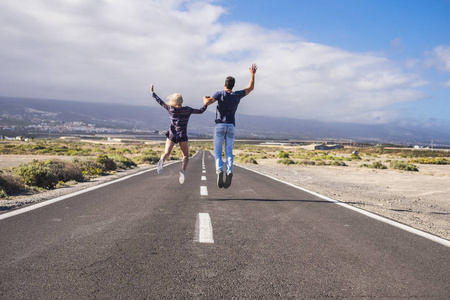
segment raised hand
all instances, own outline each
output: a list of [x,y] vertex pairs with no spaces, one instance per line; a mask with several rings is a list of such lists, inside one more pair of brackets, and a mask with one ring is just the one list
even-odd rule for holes
[[256,72],[258,68],[256,64],[252,64],[250,68],[249,69],[251,74],[254,75]]

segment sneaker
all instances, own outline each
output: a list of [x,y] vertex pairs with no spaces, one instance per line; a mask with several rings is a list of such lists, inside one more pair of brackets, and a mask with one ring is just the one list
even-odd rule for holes
[[184,183],[185,179],[185,174],[184,170],[181,170],[179,173],[179,183],[182,184]]
[[233,175],[234,174],[230,173],[226,175],[226,179],[223,187],[226,189],[229,187],[230,187],[232,180]]
[[157,165],[157,173],[160,174],[163,172],[163,165],[164,161],[161,159],[160,159]]
[[224,186],[223,177],[223,171],[219,171],[221,172],[217,173],[217,184],[219,188],[222,188]]

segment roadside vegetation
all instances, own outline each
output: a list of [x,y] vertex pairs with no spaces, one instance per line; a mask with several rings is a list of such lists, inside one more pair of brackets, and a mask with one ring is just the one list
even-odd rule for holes
[[[142,164],[156,164],[164,149],[164,141],[148,144],[142,142],[113,144],[102,141],[88,142],[59,140],[34,140],[29,142],[19,141],[0,141],[0,155],[41,155],[53,157],[45,160],[36,160],[8,169],[0,170],[0,198],[7,198],[13,195],[27,194],[70,185],[89,180],[94,177],[112,174],[118,171],[134,168]],[[258,142],[247,142],[235,141],[235,162],[243,164],[256,164],[260,161],[270,159],[283,166],[327,166],[346,167],[350,165],[379,170],[420,171],[417,165],[428,164],[446,165],[450,164],[450,151],[417,151],[409,149],[393,149],[385,146],[359,147],[348,147],[329,151],[307,150],[297,146],[282,146],[262,145]],[[190,141],[190,155],[194,154],[199,150],[213,150],[213,144],[211,140],[205,141]],[[179,147],[175,147],[170,159],[176,160],[182,157]],[[72,157],[72,159],[55,159],[54,156]]]
[[[73,157],[71,160],[54,158],[46,160],[34,160],[9,169],[0,170],[0,198],[6,199],[10,196],[28,194],[66,186],[89,180],[96,177],[113,174],[119,171],[130,169],[142,164],[156,164],[164,150],[164,142],[149,145],[142,143],[115,144],[80,142],[57,140],[35,140],[30,142],[16,141],[0,142],[0,155],[35,155]],[[211,147],[213,143],[199,143],[190,147],[190,154],[194,155],[197,150]],[[175,160],[181,158],[181,152],[179,148],[175,148],[170,159]]]

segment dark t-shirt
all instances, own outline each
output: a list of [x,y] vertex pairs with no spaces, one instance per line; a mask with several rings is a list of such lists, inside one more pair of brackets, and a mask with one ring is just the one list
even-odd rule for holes
[[245,90],[235,91],[229,93],[224,90],[216,92],[212,97],[217,101],[216,117],[215,122],[216,124],[223,123],[231,124],[235,125],[235,113],[241,100],[246,94]]

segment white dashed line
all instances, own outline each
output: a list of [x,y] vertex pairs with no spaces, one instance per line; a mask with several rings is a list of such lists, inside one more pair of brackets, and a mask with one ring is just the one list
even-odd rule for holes
[[206,186],[200,186],[200,195],[204,196],[208,196],[208,191]]
[[202,170],[202,173],[206,173],[206,170]]
[[200,243],[214,243],[212,225],[210,217],[208,213],[199,213],[197,217],[196,228],[196,240]]
[[204,181],[206,181],[206,176],[201,176],[201,180]]

